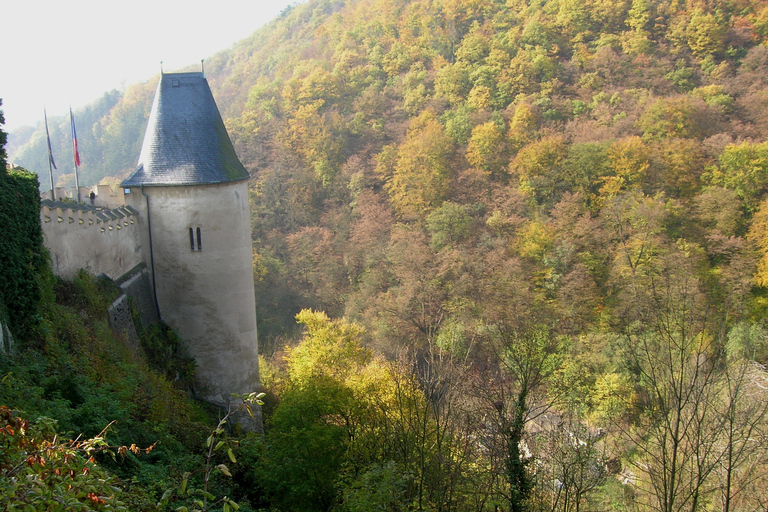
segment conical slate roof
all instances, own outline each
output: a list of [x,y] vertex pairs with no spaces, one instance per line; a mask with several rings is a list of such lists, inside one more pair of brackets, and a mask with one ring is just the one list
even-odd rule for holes
[[149,119],[137,168],[120,186],[127,187],[144,185],[149,186],[202,185],[230,182],[247,179],[249,174],[239,160],[234,150],[206,79],[202,73],[169,73],[161,75]]

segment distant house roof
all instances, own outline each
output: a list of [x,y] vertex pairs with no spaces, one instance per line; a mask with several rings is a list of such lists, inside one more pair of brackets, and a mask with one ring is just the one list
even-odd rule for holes
[[161,75],[149,119],[137,168],[120,186],[127,187],[144,185],[149,186],[200,185],[231,182],[247,179],[249,174],[237,157],[206,79],[202,73],[169,73]]

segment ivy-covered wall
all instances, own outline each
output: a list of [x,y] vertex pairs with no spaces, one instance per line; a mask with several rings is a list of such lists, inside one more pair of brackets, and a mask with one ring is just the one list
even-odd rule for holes
[[[5,143],[7,135],[0,129],[0,317],[4,318],[15,338],[23,340],[28,337],[35,327],[41,296],[39,281],[46,262],[39,216],[40,206],[38,180],[35,174],[19,168],[6,169]],[[5,122],[0,110],[0,126]]]

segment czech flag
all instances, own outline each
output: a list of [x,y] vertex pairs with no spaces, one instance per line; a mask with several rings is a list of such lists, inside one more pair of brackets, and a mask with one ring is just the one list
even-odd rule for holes
[[78,145],[76,132],[74,118],[70,107],[70,113],[72,136],[73,144],[74,160],[77,167],[81,166],[81,162],[79,153],[78,149]]

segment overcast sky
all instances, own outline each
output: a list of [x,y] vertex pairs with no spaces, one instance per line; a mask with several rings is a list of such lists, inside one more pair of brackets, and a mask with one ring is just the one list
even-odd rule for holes
[[44,106],[49,116],[66,114],[70,105],[76,109],[98,98],[106,91],[147,80],[159,72],[161,60],[164,70],[168,72],[193,64],[233,45],[279,15],[287,6],[305,1],[291,0],[131,0],[120,2],[108,0],[10,0],[0,8],[0,90],[7,131],[42,121]]

